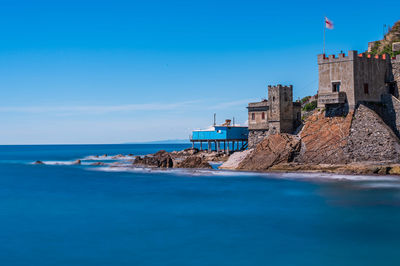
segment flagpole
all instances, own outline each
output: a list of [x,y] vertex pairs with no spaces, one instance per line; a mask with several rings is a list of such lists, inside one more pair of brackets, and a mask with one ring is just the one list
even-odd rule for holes
[[326,32],[325,34],[326,28],[326,19],[324,16],[324,26],[323,41],[323,53],[325,56],[325,36]]

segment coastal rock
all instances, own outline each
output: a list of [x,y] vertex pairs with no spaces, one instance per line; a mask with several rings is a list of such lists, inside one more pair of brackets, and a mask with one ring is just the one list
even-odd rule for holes
[[162,150],[152,155],[141,157],[139,156],[135,157],[135,159],[134,164],[148,166],[153,167],[168,168],[172,168],[173,166],[173,161],[169,153],[163,150]]
[[125,158],[125,156],[121,154],[119,154],[114,156],[111,158],[115,160]]
[[323,111],[317,111],[307,119],[298,137],[293,135],[281,134],[271,135],[258,144],[255,150],[240,163],[237,169],[263,171],[311,171],[353,174],[376,174],[380,175],[400,173],[400,168],[387,166],[394,163],[400,163],[400,141],[393,131],[381,118],[376,112],[361,103],[355,110],[344,116],[327,117]]
[[300,140],[296,136],[288,134],[274,134],[269,136],[256,146],[255,150],[246,157],[239,165],[237,169],[244,170],[249,170],[262,171],[266,170],[272,166],[277,164],[291,162],[296,154],[300,149]]
[[393,165],[389,171],[389,174],[394,175],[400,175],[400,167],[399,165],[395,165],[394,167]]
[[350,129],[352,121],[353,112],[350,112],[346,117],[326,117],[324,112],[316,112],[308,118],[300,134],[301,142],[301,150],[298,157],[294,161],[307,164],[319,164],[323,163],[328,164],[348,163],[347,157],[343,150],[347,143],[347,139],[350,133]]
[[185,152],[189,155],[193,155],[198,153],[199,151],[199,149],[195,148],[188,148],[183,151]]
[[242,161],[253,152],[253,149],[248,149],[250,150],[238,151],[233,153],[226,162],[225,162],[218,168],[223,169],[229,169],[233,170],[237,168]]
[[102,162],[94,162],[96,163],[92,163],[89,165],[94,166],[102,166],[106,164]]
[[38,160],[39,161],[36,161],[32,164],[39,165],[44,165],[44,163],[43,162]]
[[77,160],[73,162],[72,161],[72,165],[81,165],[81,160]]
[[209,164],[207,160],[199,156],[189,156],[181,162],[177,164],[177,168],[208,168],[208,169],[212,168],[210,164]]

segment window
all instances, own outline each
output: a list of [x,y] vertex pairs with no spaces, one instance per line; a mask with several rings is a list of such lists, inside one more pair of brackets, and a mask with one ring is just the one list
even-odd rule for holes
[[339,92],[340,90],[340,84],[341,86],[340,82],[332,82],[332,92]]
[[265,113],[263,111],[261,114],[261,119],[264,120],[265,120]]
[[369,90],[368,83],[364,83],[364,94],[369,94]]
[[272,101],[275,101],[275,96],[273,96]]
[[255,113],[252,113],[252,120],[255,120]]

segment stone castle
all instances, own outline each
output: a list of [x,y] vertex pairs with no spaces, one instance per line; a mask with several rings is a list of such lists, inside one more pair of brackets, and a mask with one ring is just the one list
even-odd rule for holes
[[[355,51],[349,51],[348,55],[343,54],[326,56],[324,54],[318,55],[319,80],[318,97],[318,108],[325,108],[325,116],[345,116],[349,111],[353,111],[361,104],[366,105],[380,115],[382,119],[393,131],[400,138],[400,102],[399,98],[400,70],[400,54],[390,59],[389,55],[373,56],[365,53],[359,54]],[[249,134],[248,138],[249,148],[253,147],[269,135],[277,133],[286,133],[293,134],[301,124],[301,102],[293,102],[293,86],[268,86],[268,100],[248,104],[248,124]]]
[[319,78],[318,101],[318,107],[326,108],[327,114],[335,115],[338,112],[347,112],[356,108],[361,103],[382,103],[387,94],[399,98],[399,93],[397,84],[400,84],[400,55],[395,58],[391,58],[387,55],[379,56],[373,56],[363,53],[358,55],[357,51],[349,51],[347,57],[343,52],[336,57],[331,54],[328,58],[323,54],[318,55]]
[[286,86],[279,85],[275,86],[268,86],[268,100],[264,100],[260,102],[248,103],[248,128],[249,132],[248,141],[248,147],[253,147],[270,134],[281,133],[292,133],[297,126],[301,123],[301,106],[300,102],[293,102],[293,86]]

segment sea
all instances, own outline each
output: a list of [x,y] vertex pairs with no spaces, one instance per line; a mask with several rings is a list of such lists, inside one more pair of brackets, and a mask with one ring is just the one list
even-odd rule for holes
[[[365,176],[297,173],[281,174],[228,171],[215,169],[207,170],[196,170],[176,169],[166,170],[128,167],[130,157],[152,153],[162,149],[167,151],[180,150],[190,146],[183,144],[134,144],[130,145],[66,145],[0,146],[0,265],[168,265],[194,265],[198,266],[215,265],[400,265],[400,176]],[[115,165],[115,156],[132,154],[124,159],[126,164]],[[82,159],[82,165],[73,165],[72,161]],[[103,161],[106,165],[96,166],[90,164]],[[44,165],[31,164],[38,160],[44,161]]]

